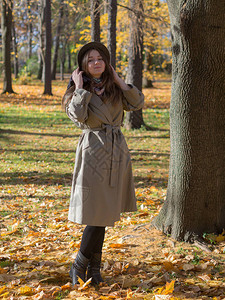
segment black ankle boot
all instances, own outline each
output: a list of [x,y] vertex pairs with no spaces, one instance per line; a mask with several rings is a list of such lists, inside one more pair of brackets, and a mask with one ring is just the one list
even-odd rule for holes
[[69,274],[72,280],[72,284],[74,285],[79,283],[78,281],[78,277],[80,277],[85,283],[86,271],[87,267],[89,260],[89,259],[84,256],[81,252],[82,251],[79,251],[71,268]]
[[100,284],[98,283],[103,282],[103,280],[100,273],[101,261],[101,259],[102,253],[93,253],[88,265],[87,278],[87,279],[92,278],[92,283],[95,284]]

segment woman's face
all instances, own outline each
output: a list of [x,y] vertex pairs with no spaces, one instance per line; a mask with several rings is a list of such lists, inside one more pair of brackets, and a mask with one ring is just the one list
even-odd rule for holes
[[91,50],[88,55],[88,57],[87,70],[92,77],[96,78],[100,78],[102,74],[105,70],[105,63],[102,57],[98,51],[96,50]]

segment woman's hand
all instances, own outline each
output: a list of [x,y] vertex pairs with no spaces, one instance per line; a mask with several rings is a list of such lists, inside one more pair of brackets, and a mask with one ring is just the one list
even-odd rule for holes
[[75,84],[76,89],[83,88],[83,76],[82,78],[83,71],[79,71],[79,68],[78,68],[74,70],[72,74],[72,78]]
[[113,65],[110,65],[112,70],[115,83],[119,86],[120,86],[121,89],[125,90],[129,90],[130,88],[124,81],[123,79],[119,77],[119,76],[115,70],[112,66]]

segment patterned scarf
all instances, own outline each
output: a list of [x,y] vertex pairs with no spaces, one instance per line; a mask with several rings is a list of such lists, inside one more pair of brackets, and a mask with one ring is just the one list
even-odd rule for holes
[[105,88],[102,84],[102,79],[100,78],[93,78],[92,84],[94,93],[98,95],[100,97],[102,97],[104,93],[105,89]]

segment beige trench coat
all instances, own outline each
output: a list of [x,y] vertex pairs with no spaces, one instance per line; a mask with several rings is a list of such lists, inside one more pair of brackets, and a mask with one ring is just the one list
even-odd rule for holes
[[74,91],[74,85],[64,94],[64,99],[68,100],[66,107],[66,112],[70,119],[79,127],[83,130],[78,143],[76,152],[75,167],[73,177],[68,219],[76,223],[97,226],[113,226],[115,221],[119,221],[121,212],[136,211],[136,202],[132,172],[130,155],[128,149],[125,139],[120,129],[123,119],[123,110],[137,110],[143,107],[144,101],[144,96],[137,88],[133,86],[128,90],[123,90],[123,96],[118,104],[105,103],[95,94],[82,89],[78,89]]

